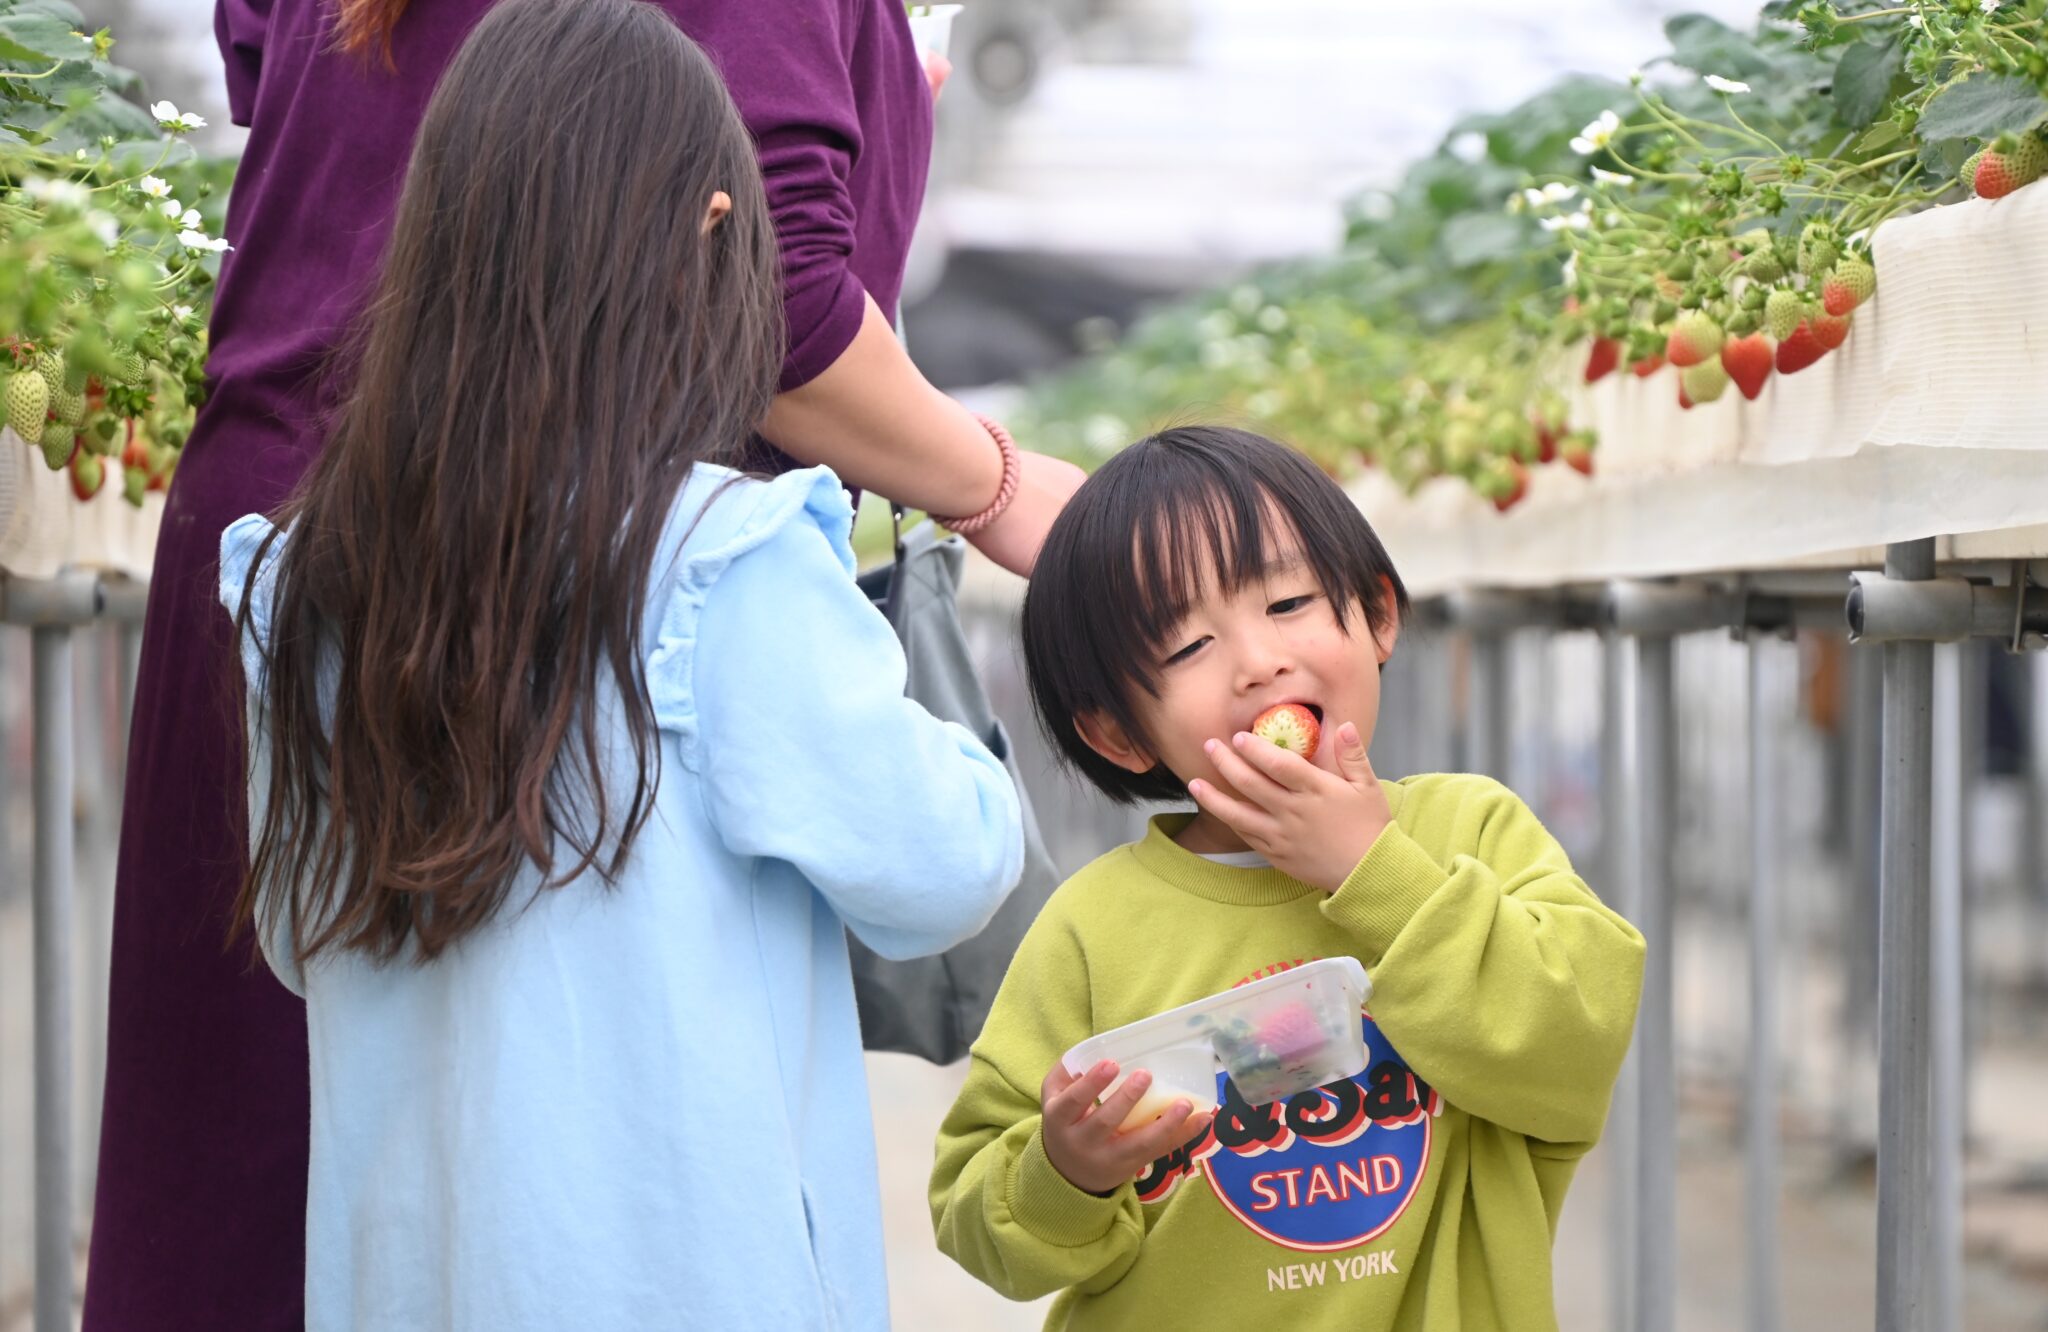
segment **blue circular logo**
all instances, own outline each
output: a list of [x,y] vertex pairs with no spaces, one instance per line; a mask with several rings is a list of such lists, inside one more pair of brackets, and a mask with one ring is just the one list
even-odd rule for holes
[[1366,1070],[1353,1079],[1331,1083],[1263,1107],[1247,1105],[1226,1074],[1219,1074],[1219,1109],[1210,1128],[1176,1160],[1161,1161],[1138,1185],[1147,1202],[1165,1196],[1181,1174],[1198,1167],[1207,1174],[1217,1198],[1247,1227],[1276,1244],[1302,1251],[1335,1251],[1373,1241],[1399,1219],[1416,1194],[1428,1164],[1434,1116],[1441,1106],[1435,1091],[1409,1070],[1368,1017],[1362,1019],[1368,1055]]

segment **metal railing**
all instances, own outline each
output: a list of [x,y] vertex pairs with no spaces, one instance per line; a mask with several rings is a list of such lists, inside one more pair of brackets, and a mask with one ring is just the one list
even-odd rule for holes
[[80,571],[34,580],[0,575],[0,624],[26,628],[31,638],[32,820],[31,908],[32,912],[34,1305],[35,1332],[60,1332],[73,1326],[74,1223],[72,1197],[79,1144],[75,1136],[74,1071],[77,1050],[74,1009],[76,873],[74,811],[77,763],[74,639],[79,631],[104,619],[119,624],[121,725],[125,737],[133,694],[147,584]]
[[[1674,640],[1689,633],[1730,632],[1746,641],[1750,924],[1745,1159],[1749,1326],[1777,1327],[1781,1169],[1777,1138],[1778,811],[1783,798],[1772,741],[1784,723],[1772,683],[1793,629],[1836,628],[1884,653],[1877,876],[1880,886],[1877,1328],[1890,1332],[1960,1326],[1961,1121],[1959,1088],[1963,1021],[1961,672],[1954,642],[1992,636],[2014,650],[2039,647],[2048,626],[2048,561],[1938,573],[1932,540],[1892,546],[1883,572],[1757,575],[1734,579],[1640,582],[1529,592],[1465,592],[1419,603],[1409,650],[1387,683],[1408,705],[1388,712],[1381,739],[1418,769],[1458,767],[1449,739],[1466,736],[1465,766],[1507,779],[1512,756],[1511,636],[1528,632],[1602,635],[1601,779],[1603,874],[1613,904],[1636,922],[1651,945],[1635,1044],[1616,1092],[1606,1148],[1628,1163],[1610,1183],[1611,1325],[1637,1332],[1668,1332],[1675,1320],[1677,1268],[1677,1039],[1673,988],[1674,804],[1678,780]],[[73,634],[103,618],[122,624],[122,725],[132,695],[146,585],[79,574],[42,581],[0,578],[0,623],[27,627],[33,642],[35,1303],[36,1332],[68,1328],[72,1309],[73,1058]],[[1442,653],[1451,634],[1469,639],[1473,671],[1466,716],[1459,720]]]

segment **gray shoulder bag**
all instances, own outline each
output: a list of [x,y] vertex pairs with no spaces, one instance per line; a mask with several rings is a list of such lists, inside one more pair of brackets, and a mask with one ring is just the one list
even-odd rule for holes
[[981,739],[1009,771],[1023,809],[1025,856],[1022,880],[981,933],[939,954],[903,961],[885,960],[848,936],[864,1048],[908,1053],[941,1065],[962,1059],[978,1036],[1006,970],[1024,934],[1057,884],[1057,872],[1044,846],[1005,729],[995,714],[973,664],[959,615],[957,595],[966,556],[965,542],[927,522],[904,534],[897,509],[894,563],[861,575],[859,584],[899,635],[908,663],[907,696],[941,719],[959,723]]

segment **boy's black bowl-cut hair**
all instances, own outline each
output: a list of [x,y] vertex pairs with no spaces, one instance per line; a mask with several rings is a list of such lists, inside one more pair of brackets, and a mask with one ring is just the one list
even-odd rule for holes
[[1073,724],[1076,715],[1099,711],[1148,748],[1154,747],[1135,718],[1134,688],[1155,694],[1165,641],[1212,577],[1227,591],[1241,588],[1264,573],[1276,519],[1292,526],[1317,581],[1346,631],[1353,632],[1352,612],[1362,609],[1365,627],[1375,633],[1408,614],[1407,593],[1375,532],[1336,484],[1298,451],[1251,432],[1216,426],[1184,426],[1162,430],[1117,453],[1085,482],[1052,526],[1031,576],[1022,614],[1022,640],[1031,693],[1040,723],[1068,763],[1118,803],[1187,800],[1184,782],[1161,763],[1142,775],[1121,769],[1089,748]]

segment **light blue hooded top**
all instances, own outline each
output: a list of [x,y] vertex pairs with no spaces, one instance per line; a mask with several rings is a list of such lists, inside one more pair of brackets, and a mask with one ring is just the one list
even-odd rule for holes
[[[643,658],[661,737],[655,807],[614,887],[583,879],[543,892],[516,891],[500,917],[424,965],[328,951],[299,969],[271,919],[260,932],[270,966],[306,1000],[312,1070],[305,1318],[314,1332],[342,1329],[877,1329],[888,1323],[875,1153],[844,929],[890,958],[937,951],[979,930],[1021,873],[1020,805],[1006,771],[977,738],[904,699],[905,665],[896,637],[852,581],[849,502],[833,474],[817,468],[759,482],[700,464],[678,498],[650,581]],[[253,515],[230,525],[221,542],[221,600],[233,613],[269,522]],[[252,828],[269,781],[267,728],[252,694],[250,785]],[[269,561],[252,594],[252,629],[268,641],[272,570]],[[245,641],[244,672],[254,682],[262,660]]]

